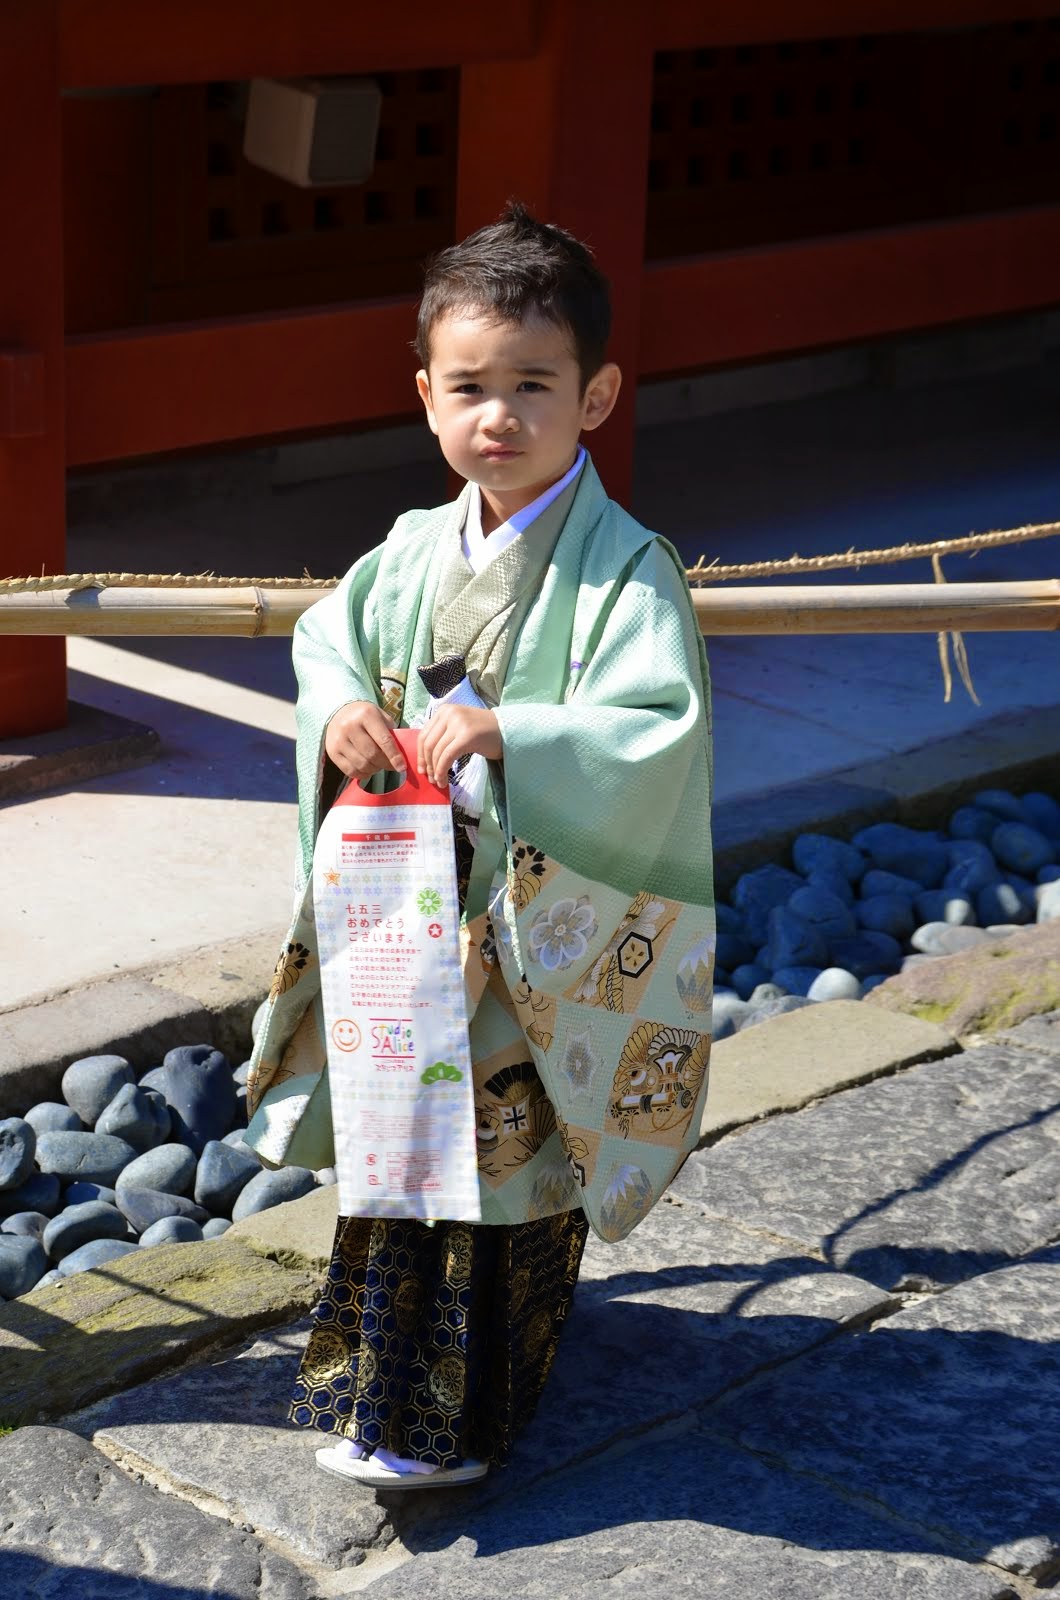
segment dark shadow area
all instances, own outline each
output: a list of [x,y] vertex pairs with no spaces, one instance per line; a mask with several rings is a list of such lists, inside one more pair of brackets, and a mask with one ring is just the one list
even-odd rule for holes
[[[727,563],[919,542],[1057,519],[1060,485],[1055,439],[1060,407],[1060,364],[1055,363],[911,388],[858,388],[643,429],[637,437],[634,514],[672,540],[690,563],[701,554]],[[946,563],[950,581],[1050,575],[1057,542],[1047,540]],[[832,582],[932,581],[930,570],[923,563],[836,574]]]
[[[93,791],[121,794],[163,794],[167,796],[291,803],[296,799],[293,739],[188,704],[131,688],[104,686],[102,696],[96,693],[103,681],[79,672],[69,673],[70,693],[78,698],[106,704],[106,708],[156,729],[162,740],[159,758],[148,766],[74,785],[78,792]],[[39,798],[34,794],[10,801],[14,805]]]
[[227,1585],[190,1586],[178,1580],[172,1583],[144,1576],[133,1571],[124,1573],[89,1565],[81,1566],[53,1563],[28,1552],[0,1550],[0,1585],[10,1600],[66,1600],[245,1600],[250,1590],[244,1587],[237,1589]]
[[291,659],[291,640],[285,637],[274,637],[238,639],[211,636],[193,637],[124,637],[108,639],[107,644],[126,652],[204,675],[294,703],[297,687]]

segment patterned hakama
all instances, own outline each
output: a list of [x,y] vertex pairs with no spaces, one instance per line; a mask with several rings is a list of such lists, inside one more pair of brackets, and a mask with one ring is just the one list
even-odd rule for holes
[[381,1446],[399,1455],[450,1468],[470,1457],[505,1464],[516,1432],[531,1419],[554,1358],[561,1329],[569,1310],[588,1229],[583,1213],[570,1211],[512,1227],[340,1218],[328,1276],[296,1383],[290,1414],[294,1423],[353,1438],[370,1452]]

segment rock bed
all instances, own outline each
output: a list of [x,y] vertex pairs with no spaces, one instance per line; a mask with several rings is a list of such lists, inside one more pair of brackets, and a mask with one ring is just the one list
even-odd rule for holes
[[713,1037],[718,1039],[774,1015],[819,1001],[858,998],[907,966],[952,954],[1032,923],[1060,919],[1060,804],[1053,796],[1035,791],[1019,797],[1005,790],[984,790],[952,814],[945,829],[925,831],[886,821],[863,829],[848,842],[820,834],[802,834],[792,844],[792,868],[771,864],[744,874],[734,885],[730,902],[718,904]]
[[223,1054],[207,1045],[174,1048],[158,1066],[138,1077],[125,1058],[101,1054],[72,1062],[62,1078],[62,1101],[42,1101],[19,1117],[0,1120],[0,1300],[10,1299],[154,1244],[196,1241],[220,1236],[236,1221],[334,1181],[334,1174],[292,1167],[267,1171],[245,1141],[247,1062],[233,1069]]
[[[820,834],[802,834],[793,842],[791,867],[768,865],[741,876],[728,903],[718,903],[714,1011],[715,1039],[785,1011],[833,999],[857,999],[911,963],[949,955],[1031,923],[1060,919],[1060,802],[1046,794],[985,790],[952,814],[945,830],[921,830],[886,821],[867,827],[848,842]],[[242,1137],[246,1124],[246,1062],[233,1069],[221,1052],[201,1044],[171,1050],[160,1065],[139,1076],[120,1055],[99,1055],[75,1061],[62,1077],[62,1102],[41,1102],[19,1117],[0,1120],[0,1300],[13,1298],[147,1246],[217,1237],[239,1219],[334,1181],[334,1173],[294,1168],[266,1171]]]

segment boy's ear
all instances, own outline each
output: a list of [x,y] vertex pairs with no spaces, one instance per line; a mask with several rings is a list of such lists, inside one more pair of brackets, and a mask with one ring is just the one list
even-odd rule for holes
[[425,409],[428,423],[433,433],[438,434],[438,428],[432,400],[428,372],[424,369],[420,369],[416,375],[416,387]]
[[610,414],[617,400],[621,385],[622,377],[619,367],[613,361],[604,364],[590,380],[583,395],[581,427],[583,431],[590,431],[600,426]]

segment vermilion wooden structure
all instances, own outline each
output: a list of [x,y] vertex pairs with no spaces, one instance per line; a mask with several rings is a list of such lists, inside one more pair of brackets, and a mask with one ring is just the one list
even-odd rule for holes
[[[63,570],[65,468],[399,417],[412,408],[410,340],[418,263],[428,251],[492,218],[512,193],[591,241],[615,288],[615,355],[628,377],[619,410],[593,448],[612,494],[629,494],[634,381],[1060,302],[1060,164],[1057,160],[1060,0],[999,0],[625,0],[511,0],[501,9],[413,0],[391,9],[319,0],[2,0],[0,21],[0,571]],[[361,190],[303,194],[244,168],[239,152],[238,86],[253,76],[365,72],[386,85],[377,173]],[[45,730],[66,717],[62,641],[0,639],[0,737]]]

